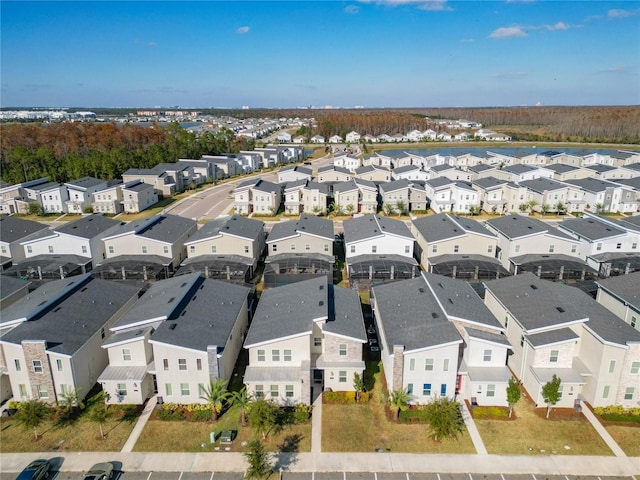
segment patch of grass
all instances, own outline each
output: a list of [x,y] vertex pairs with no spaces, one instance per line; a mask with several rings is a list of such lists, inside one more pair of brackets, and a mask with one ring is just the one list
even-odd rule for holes
[[474,419],[505,419],[509,417],[509,412],[507,408],[495,406],[478,406],[473,408],[472,415]]
[[365,384],[371,392],[372,398],[367,404],[335,405],[323,405],[322,424],[322,450],[328,452],[372,452],[378,449],[394,452],[419,453],[476,453],[467,431],[454,440],[433,441],[424,425],[396,423],[388,420],[385,413],[386,391],[383,385],[383,374],[380,363],[368,363],[365,373]]
[[[216,447],[223,452],[227,446],[233,452],[244,452],[246,448],[242,443],[251,441],[256,436],[249,426],[244,427],[239,424],[239,408],[233,407],[228,410],[215,422],[198,422],[149,420],[133,450],[143,452],[155,451],[162,452],[214,452]],[[271,452],[291,451],[304,452],[309,452],[311,448],[311,419],[304,424],[285,426],[281,433],[269,435],[264,443],[266,449]],[[224,430],[237,430],[237,436],[231,445],[220,444],[220,442],[210,443],[210,431],[219,433]]]
[[[494,454],[547,454],[582,455],[612,455],[611,451],[583,415],[579,419],[553,420],[554,412],[561,418],[559,409],[552,410],[551,419],[546,419],[536,413],[534,403],[527,397],[521,399],[515,407],[516,420],[507,422],[500,420],[476,419],[475,423],[489,453]],[[564,448],[569,445],[569,449]]]
[[141,212],[133,214],[124,213],[120,214],[119,219],[125,221],[133,221],[137,220],[151,217],[160,213],[170,205],[178,200],[181,197],[176,196],[172,197],[164,198],[149,208]]
[[608,432],[627,455],[634,457],[640,457],[640,443],[638,440],[640,437],[640,429],[636,426],[609,425],[605,427]]

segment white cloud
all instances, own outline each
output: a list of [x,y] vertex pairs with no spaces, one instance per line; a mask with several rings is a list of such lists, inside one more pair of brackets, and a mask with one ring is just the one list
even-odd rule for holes
[[349,14],[356,14],[359,12],[360,8],[359,6],[355,5],[349,5],[345,7],[344,11]]
[[238,28],[237,28],[235,32],[237,34],[245,34],[249,32],[250,31],[250,27],[248,26],[243,26]]
[[547,25],[544,27],[551,31],[558,30],[567,30],[571,27],[563,22],[558,22],[554,25]]
[[493,31],[488,38],[503,39],[522,37],[527,37],[528,33],[523,30],[523,27],[517,26],[512,27],[501,27]]
[[472,38],[464,38],[460,40],[460,43],[474,43],[476,40]]
[[617,9],[612,9],[607,12],[607,17],[610,19],[620,18],[624,18],[636,15],[636,11],[631,10]]
[[415,5],[419,9],[427,11],[452,11],[453,9],[447,4],[447,0],[358,0],[362,3],[375,3],[379,5],[384,5],[394,7],[402,5]]

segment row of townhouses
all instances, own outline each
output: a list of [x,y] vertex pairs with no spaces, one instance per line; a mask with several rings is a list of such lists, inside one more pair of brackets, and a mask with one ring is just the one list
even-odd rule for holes
[[[447,125],[448,128],[478,129],[474,131],[465,131],[452,134],[446,131],[435,132],[435,130],[429,129],[423,131],[417,130],[412,130],[404,134],[397,134],[391,135],[383,134],[376,136],[351,131],[344,136],[336,135],[326,138],[320,135],[316,135],[310,138],[311,143],[329,143],[333,144],[350,143],[391,143],[414,142],[436,141],[451,142],[462,142],[474,140],[505,142],[509,142],[512,140],[511,136],[497,132],[492,130],[479,128],[476,123],[468,122],[467,126],[460,126],[463,124],[451,125]],[[293,137],[294,143],[301,138],[305,137]]]

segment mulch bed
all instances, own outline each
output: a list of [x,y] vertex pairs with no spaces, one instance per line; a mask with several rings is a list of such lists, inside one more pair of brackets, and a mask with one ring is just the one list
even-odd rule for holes
[[557,421],[587,421],[583,414],[574,410],[570,408],[558,408],[554,407],[551,411],[548,420],[546,416],[547,410],[545,406],[544,408],[536,408],[534,411],[537,416],[546,420]]

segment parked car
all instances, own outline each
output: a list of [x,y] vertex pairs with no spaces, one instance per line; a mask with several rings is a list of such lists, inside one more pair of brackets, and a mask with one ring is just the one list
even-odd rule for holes
[[114,471],[113,464],[109,462],[104,463],[98,463],[92,466],[90,470],[84,475],[83,480],[112,480]]
[[28,464],[16,478],[16,480],[44,480],[49,478],[49,470],[51,466],[49,460],[39,459],[32,462]]

